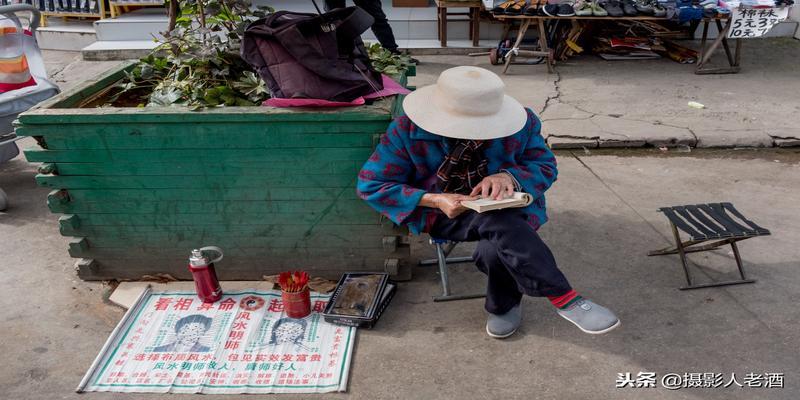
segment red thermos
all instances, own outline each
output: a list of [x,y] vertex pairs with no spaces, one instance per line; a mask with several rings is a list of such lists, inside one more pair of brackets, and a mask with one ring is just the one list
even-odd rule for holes
[[[220,248],[213,246],[209,246],[198,249],[194,249],[189,260],[189,269],[193,276],[197,294],[204,303],[214,303],[222,297],[222,291],[214,267],[214,262],[218,262],[223,258],[223,254]],[[210,252],[218,254],[218,257],[211,260],[203,252]]]

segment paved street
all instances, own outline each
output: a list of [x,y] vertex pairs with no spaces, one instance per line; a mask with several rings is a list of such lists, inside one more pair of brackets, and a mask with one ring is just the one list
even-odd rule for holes
[[[800,58],[798,42],[776,39],[765,48],[746,48],[742,74],[723,76],[695,76],[691,67],[666,61],[609,63],[586,57],[558,67],[558,74],[547,75],[543,66],[514,66],[506,80],[510,93],[542,114],[551,143],[575,147],[557,151],[560,177],[547,196],[551,221],[540,230],[573,286],[583,294],[616,311],[623,327],[606,335],[589,336],[557,316],[551,305],[541,299],[523,299],[523,328],[508,341],[491,340],[484,332],[485,316],[480,299],[435,304],[430,297],[438,292],[438,276],[430,269],[416,269],[413,281],[400,283],[399,292],[375,329],[359,331],[347,394],[313,396],[321,398],[384,399],[797,399],[800,364],[800,294],[800,216],[800,147],[774,148],[799,137],[797,122],[799,81],[794,74]],[[56,221],[44,202],[49,189],[35,186],[36,167],[20,157],[0,166],[0,186],[8,193],[13,205],[0,216],[0,247],[3,295],[0,299],[0,351],[8,365],[0,375],[0,399],[140,399],[175,398],[161,395],[77,394],[72,392],[125,311],[107,301],[108,285],[78,280]],[[740,242],[743,261],[755,284],[687,291],[676,289],[685,283],[677,256],[646,257],[648,251],[670,245],[670,229],[658,207],[730,200],[748,217],[772,231],[772,235]],[[649,389],[614,389],[618,373],[704,373],[736,374],[740,384],[747,373],[785,373],[785,388]],[[76,54],[45,52],[58,84],[69,86],[114,64],[77,61]],[[699,280],[735,278],[733,253],[727,250],[689,255]],[[461,56],[424,56],[414,85],[430,83],[439,71],[458,63],[488,66],[486,59]],[[451,276],[457,291],[480,290],[486,279],[470,265],[463,265]],[[605,149],[627,141],[668,148]],[[433,256],[430,247],[418,238],[413,249],[422,258]],[[685,105],[693,99],[709,107],[700,111]],[[312,396],[280,395],[286,399],[306,399]],[[31,148],[36,144],[27,138],[20,145]],[[704,148],[715,145],[757,148]],[[466,243],[456,252],[470,254]]]
[[[593,56],[579,57],[557,65],[556,74],[547,74],[545,65],[512,65],[504,78],[509,93],[541,115],[545,122],[545,134],[554,148],[668,146],[683,145],[693,147],[764,147],[800,145],[800,130],[793,117],[800,109],[796,94],[800,89],[796,73],[800,60],[800,47],[795,39],[744,40],[741,73],[726,75],[694,75],[694,65],[682,65],[669,60],[607,62]],[[489,65],[487,57],[449,56],[421,57],[420,76],[411,82],[420,86],[432,83],[441,71],[454,65],[476,65],[501,73],[503,67]],[[706,105],[703,110],[687,106],[691,100]],[[720,52],[712,61],[722,64],[725,54]]]

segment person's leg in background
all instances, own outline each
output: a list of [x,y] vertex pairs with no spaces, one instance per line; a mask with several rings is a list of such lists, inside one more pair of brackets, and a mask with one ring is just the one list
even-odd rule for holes
[[399,51],[392,29],[385,14],[382,9],[381,0],[354,0],[355,5],[363,9],[374,18],[374,22],[371,28],[374,34],[382,46],[386,49],[394,53],[398,53]]

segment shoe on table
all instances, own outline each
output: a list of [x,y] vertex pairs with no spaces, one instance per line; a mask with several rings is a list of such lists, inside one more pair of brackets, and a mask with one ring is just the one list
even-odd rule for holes
[[572,6],[572,5],[566,3],[562,3],[558,5],[557,14],[560,17],[565,17],[574,16],[575,12]]
[[545,15],[554,17],[557,16],[559,8],[557,4],[551,4],[547,3],[541,10]]
[[512,5],[516,3],[516,0],[509,0],[499,4],[492,9],[492,13],[501,15],[505,14],[505,10]]
[[649,0],[635,0],[635,7],[638,13],[646,15],[652,15],[654,14],[654,10],[652,5],[651,5]]
[[623,12],[622,6],[620,2],[616,0],[611,0],[602,4],[602,8],[606,10],[608,15],[614,17],[620,17],[624,15],[624,10]]
[[635,4],[633,0],[624,0],[622,4],[623,7],[623,11],[626,16],[634,16],[638,15],[638,11],[636,9]]
[[506,8],[505,9],[505,15],[512,15],[510,16],[518,15],[522,15],[524,9],[526,5],[526,0],[518,0]]
[[585,0],[578,0],[574,6],[575,16],[592,16],[592,10],[591,3]]
[[656,2],[655,1],[652,5],[653,9],[653,16],[658,17],[665,17],[666,15],[666,9],[662,6]]
[[621,323],[619,319],[608,309],[593,302],[585,298],[581,298],[565,309],[560,309],[556,312],[561,316],[574,324],[584,332],[591,334],[600,334],[608,332],[618,327]]
[[598,17],[603,17],[608,16],[608,12],[604,9],[595,1],[591,2],[592,15]]
[[521,305],[519,304],[504,314],[500,315],[490,313],[487,320],[486,331],[489,336],[500,339],[509,337],[516,332],[520,325],[522,316],[521,311]]

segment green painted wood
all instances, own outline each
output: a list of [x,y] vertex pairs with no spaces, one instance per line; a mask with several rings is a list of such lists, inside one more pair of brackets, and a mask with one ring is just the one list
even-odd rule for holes
[[75,238],[68,245],[71,256],[79,258],[79,276],[85,279],[137,278],[143,275],[163,272],[187,279],[186,260],[190,248],[202,245],[223,245],[227,256],[217,269],[223,279],[255,279],[287,269],[305,268],[315,275],[330,273],[332,278],[347,270],[398,270],[398,259],[408,258],[409,247],[397,238],[408,230],[394,226],[356,197],[354,185],[359,168],[371,154],[376,139],[399,109],[397,102],[389,98],[364,107],[336,109],[278,109],[267,107],[216,107],[193,112],[184,107],[112,108],[71,108],[97,96],[122,77],[127,64],[65,93],[20,116],[19,135],[36,136],[47,149],[29,149],[25,153],[29,161],[43,163],[37,183],[56,189],[48,195],[48,205],[54,212],[69,213],[58,220],[61,234]]
[[393,99],[378,100],[374,105],[346,108],[324,109],[283,109],[268,107],[215,107],[192,111],[191,108],[178,106],[167,107],[91,108],[74,108],[105,90],[110,86],[124,78],[124,71],[132,69],[136,62],[126,62],[95,78],[88,79],[81,84],[58,95],[19,116],[21,124],[62,124],[91,122],[98,123],[141,123],[152,122],[161,123],[242,122],[258,122],[271,121],[275,122],[298,121],[345,121],[388,120]]
[[44,175],[38,174],[35,181],[41,186],[62,189],[85,189],[98,188],[121,189],[138,189],[191,188],[203,187],[226,188],[272,187],[307,188],[327,187],[334,188],[352,188],[349,192],[354,192],[356,176],[352,174],[326,175],[300,175],[290,176],[286,175],[274,176],[130,176],[64,176]]
[[305,160],[292,163],[256,162],[221,162],[214,160],[195,159],[170,162],[135,163],[129,162],[79,163],[48,163],[57,167],[57,175],[64,176],[80,175],[95,176],[163,176],[167,175],[196,176],[240,176],[247,175],[270,176],[284,176],[300,174],[309,175],[344,174],[351,174],[359,170],[365,161],[327,161]]
[[58,174],[58,170],[56,164],[52,163],[42,163],[37,169],[38,172],[42,174]]
[[61,230],[75,230],[81,227],[81,223],[80,218],[76,215],[65,215],[60,217],[58,221]]
[[327,121],[333,123],[353,121],[390,121],[393,99],[378,100],[374,105],[363,106],[354,108],[308,109],[295,109],[264,107],[217,107],[193,111],[187,107],[175,106],[171,107],[117,108],[55,108],[43,109],[39,108],[20,114],[19,120],[23,124],[78,124],[87,122],[112,124],[121,123],[176,123],[181,124],[204,123],[292,122],[310,122]]
[[[54,190],[49,193],[47,197],[47,201],[48,207],[50,207],[52,212],[53,207],[63,207],[69,203],[70,199],[68,194],[66,190]],[[65,213],[64,211],[59,213]]]
[[18,136],[43,136],[48,139],[72,139],[79,143],[92,143],[99,140],[122,140],[139,141],[150,140],[161,145],[174,145],[175,141],[186,139],[183,134],[192,134],[187,138],[212,139],[221,137],[226,138],[245,139],[251,137],[259,137],[279,139],[285,136],[295,136],[299,138],[314,134],[346,135],[362,133],[373,133],[386,131],[386,120],[378,121],[348,121],[333,123],[328,121],[306,122],[240,122],[235,124],[216,122],[186,124],[182,123],[125,123],[105,124],[93,122],[57,125],[23,125],[17,129]]
[[131,60],[121,62],[120,64],[95,77],[88,76],[82,83],[59,94],[41,103],[27,112],[38,115],[37,110],[46,110],[43,114],[47,114],[47,111],[57,108],[74,108],[88,99],[105,90],[125,77],[125,72],[133,69],[138,61]]
[[287,224],[235,225],[205,225],[157,226],[145,225],[141,226],[120,224],[112,225],[81,225],[74,228],[67,224],[60,226],[62,236],[100,238],[106,237],[121,239],[143,237],[151,237],[164,243],[193,238],[200,241],[229,237],[257,240],[276,237],[301,239],[315,235],[328,235],[336,237],[346,237],[363,238],[406,235],[407,229],[395,226],[384,219],[378,224],[365,221],[361,224],[349,224],[319,225],[303,224],[291,225]]
[[195,149],[223,149],[305,148],[325,147],[330,148],[370,147],[372,130],[368,133],[331,134],[323,133],[316,134],[256,135],[242,136],[223,133],[192,136],[183,133],[170,135],[140,137],[130,136],[102,136],[98,137],[54,135],[44,137],[48,147],[52,150],[75,149],[85,150],[100,149],[107,150],[126,149],[157,149],[172,148]]
[[284,214],[264,213],[251,213],[247,214],[235,213],[195,214],[169,214],[165,215],[147,214],[83,214],[79,216],[81,226],[98,225],[124,225],[160,227],[209,225],[228,226],[239,224],[244,225],[270,225],[275,224],[314,225],[358,225],[366,223],[380,223],[380,214],[366,215],[358,209],[356,211],[334,207],[326,212],[288,213]]
[[75,238],[71,240],[68,245],[69,247],[69,252],[71,253],[75,252],[76,253],[87,252],[89,249],[89,241],[85,238]]
[[[122,201],[126,200],[139,201],[172,201],[176,200],[197,201],[254,201],[267,200],[271,201],[294,200],[313,200],[328,201],[338,197],[342,198],[351,197],[347,191],[342,192],[341,188],[327,188],[313,187],[300,190],[293,188],[258,187],[246,188],[206,188],[202,187],[189,189],[161,189],[157,190],[139,189],[102,189],[98,188],[86,189],[68,189],[67,191],[71,199],[78,201]],[[352,193],[355,195],[355,188]]]
[[364,161],[372,154],[372,149],[361,147],[357,148],[336,148],[332,149],[322,148],[261,149],[184,149],[115,151],[97,150],[49,150],[29,149],[24,151],[28,162],[117,162],[115,161],[141,163],[175,161],[198,159],[214,160],[219,161],[257,162],[266,161],[280,163],[290,163],[305,160],[328,161]]
[[344,198],[336,200],[318,201],[291,200],[287,201],[187,201],[179,200],[150,202],[122,200],[116,202],[100,201],[89,202],[83,201],[70,201],[58,195],[52,195],[53,200],[48,199],[48,206],[52,212],[66,214],[93,214],[97,213],[108,214],[186,214],[237,213],[262,213],[291,214],[309,212],[323,212],[335,202],[337,208],[346,209],[351,212],[359,212],[366,216],[374,215],[374,211],[362,200],[355,198]]
[[[346,261],[350,261],[354,266],[362,264],[364,259],[381,260],[390,257],[402,255],[402,253],[387,253],[381,249],[357,248],[268,248],[222,248],[225,253],[225,260],[247,259],[252,260],[277,260],[282,259],[293,260],[297,263],[303,263],[313,259],[320,265],[348,265]],[[139,258],[142,263],[162,263],[181,262],[185,264],[192,248],[159,248],[131,246],[120,249],[94,248],[90,247],[86,249],[69,247],[69,253],[73,258],[88,258],[103,261],[124,258]],[[256,263],[251,267],[259,269],[261,263]]]
[[[240,249],[267,251],[273,249],[285,250],[298,249],[383,249],[381,237],[371,236],[347,237],[330,235],[314,234],[306,238],[274,237],[265,237],[249,239],[238,237],[229,237],[221,235],[202,238],[191,238],[169,241],[169,249],[190,249],[199,247],[206,243],[212,243],[216,246],[234,251],[238,254],[243,254]],[[123,252],[129,248],[145,249],[149,252],[165,249],[163,245],[165,239],[149,236],[130,236],[125,238],[109,237],[83,238],[92,249],[103,249],[109,251]]]

